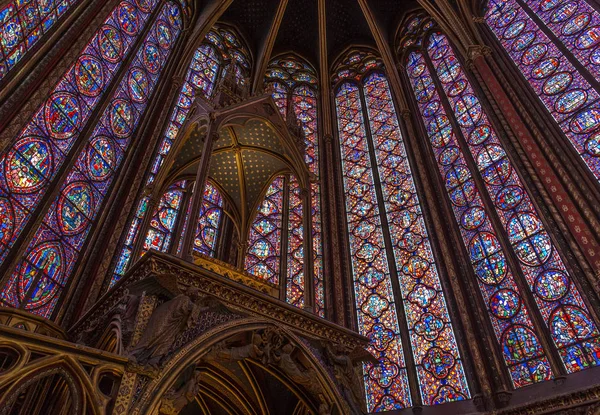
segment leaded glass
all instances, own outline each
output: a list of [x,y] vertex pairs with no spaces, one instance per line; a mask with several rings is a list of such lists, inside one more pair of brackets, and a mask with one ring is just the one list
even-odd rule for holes
[[[163,6],[128,68],[83,150],[77,157],[60,188],[59,194],[54,200],[0,295],[5,304],[18,307],[47,318],[50,316],[72,272],[92,226],[115,177],[115,173],[129,148],[134,131],[143,115],[151,95],[159,79],[160,73],[181,30],[181,18],[179,7],[169,1]],[[145,85],[143,94],[139,94],[139,85]],[[128,31],[133,31],[134,27],[128,26]],[[169,42],[159,41],[166,38]]]
[[275,284],[279,282],[281,246],[281,239],[283,204],[284,177],[279,175],[273,181],[268,188],[263,200],[257,210],[256,217],[253,222],[249,232],[248,241],[248,248],[246,253],[244,269],[249,273]]
[[202,206],[201,207],[195,235],[193,248],[195,251],[208,256],[215,256],[215,251],[217,244],[217,240],[223,213],[223,199],[217,188],[212,183],[207,182],[205,187]]
[[153,213],[145,239],[142,248],[142,255],[149,250],[153,249],[161,252],[165,252],[169,249],[178,217],[180,213],[182,201],[186,184],[185,180],[172,184],[160,199],[157,207]]
[[369,349],[379,360],[378,364],[364,364],[364,377],[367,399],[368,413],[412,406],[403,349],[388,265],[388,260],[383,237],[381,221],[377,207],[376,193],[368,147],[359,88],[352,83],[343,83],[335,97],[337,112],[337,120],[341,146],[343,179],[346,192],[346,206],[355,293],[359,332],[372,340]]
[[[120,2],[96,32],[90,41],[53,89],[46,101],[37,111],[14,140],[0,156],[0,201],[6,208],[1,222],[6,224],[0,243],[0,261],[4,260],[8,251],[27,224],[39,202],[46,193],[73,146],[80,138],[81,132],[86,128],[91,115],[122,63],[128,56],[138,35],[143,29],[157,1],[150,0],[143,9],[138,4],[125,1]],[[96,174],[102,175],[104,171],[117,161],[121,154],[119,150],[96,156],[99,151],[94,148],[92,157],[98,162]],[[123,118],[117,114],[111,118],[116,127],[125,127]],[[124,105],[114,102],[115,112],[127,110]],[[89,145],[102,147],[102,141]]]
[[[0,9],[0,80],[4,77],[12,68],[20,62],[28,51],[32,49],[43,36],[51,30],[54,25],[78,0],[15,0],[9,2]],[[129,17],[128,10],[122,13],[125,17]],[[97,75],[90,72],[89,77],[93,78]]]
[[470,398],[462,362],[441,285],[437,269],[411,171],[387,80],[382,74],[374,73],[366,78],[364,82],[366,104],[385,208],[398,274],[406,318],[410,331],[411,345],[419,379],[421,394],[424,404],[431,405]]
[[529,311],[523,302],[512,270],[506,259],[505,254],[492,226],[489,216],[460,147],[424,58],[420,52],[411,52],[408,59],[407,71],[414,93],[438,167],[439,172],[447,190],[464,245],[469,255],[483,299],[489,306],[489,316],[498,342],[511,375],[515,388],[552,378],[552,371],[531,319]]
[[[488,25],[570,142],[596,178],[600,180],[600,96],[568,59],[531,18],[523,8],[514,0],[491,0],[486,15],[486,20]],[[548,21],[550,29],[560,34],[559,38],[595,77],[598,77],[600,61],[599,28],[595,23],[598,19],[598,14],[583,1],[546,1],[530,1],[533,8],[543,20]]]
[[[441,34],[433,34],[428,45],[428,52],[462,133],[467,139],[468,147],[472,155],[516,255],[520,262],[520,267],[530,288],[534,292],[536,303],[550,331],[568,372],[578,371],[600,363],[600,334],[590,316],[577,288],[570,280],[569,273],[545,228],[507,155],[461,67],[446,37]],[[553,285],[545,285],[539,282],[552,280],[560,286],[562,281],[567,281],[559,295],[541,295],[535,288],[544,291]],[[577,324],[578,319],[586,324]]]
[[288,228],[287,267],[287,277],[286,300],[291,304],[301,308],[304,306],[304,264],[303,245],[304,235],[302,207],[301,190],[296,179],[292,178],[290,181],[288,195],[289,199]]

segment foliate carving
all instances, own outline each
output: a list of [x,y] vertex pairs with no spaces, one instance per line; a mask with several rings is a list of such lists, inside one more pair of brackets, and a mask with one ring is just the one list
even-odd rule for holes
[[481,24],[485,24],[486,22],[485,17],[481,16],[473,16],[472,19],[473,22],[476,23]]
[[492,51],[490,47],[483,45],[470,45],[467,50],[468,60],[472,61],[482,56],[490,56]]

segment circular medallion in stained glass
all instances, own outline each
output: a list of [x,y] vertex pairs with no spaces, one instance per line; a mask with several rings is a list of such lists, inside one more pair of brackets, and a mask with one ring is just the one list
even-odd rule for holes
[[60,139],[66,139],[72,137],[75,133],[80,124],[81,120],[80,108],[77,98],[72,94],[64,92],[57,92],[50,97],[46,103],[45,110],[45,120],[48,131],[53,138]]
[[600,65],[600,47],[596,47],[592,52],[590,55],[590,62],[595,65]]
[[445,166],[445,165],[449,165],[454,163],[458,158],[460,154],[460,151],[458,147],[454,146],[448,146],[439,154],[438,159],[439,163]]
[[458,79],[462,72],[458,60],[455,56],[449,56],[444,60],[444,64],[440,64],[438,68],[438,76],[441,82],[445,84],[452,82]]
[[478,232],[472,239],[469,244],[469,254],[472,262],[475,266],[475,271],[478,278],[487,285],[496,285],[501,283],[505,278],[508,268],[505,258],[502,251],[502,247],[495,235],[489,232]]
[[119,25],[124,32],[132,36],[136,35],[139,29],[139,19],[137,11],[134,5],[128,2],[124,1],[120,3],[117,14]]
[[508,289],[497,290],[490,298],[489,305],[491,313],[499,319],[509,319],[515,316],[519,311],[521,304],[520,296],[512,290]]
[[148,70],[150,72],[154,74],[158,72],[160,68],[160,56],[158,48],[155,44],[148,42],[144,45],[143,54],[143,61],[144,65]]
[[87,163],[89,172],[92,179],[99,181],[105,180],[111,173],[116,164],[116,156],[113,142],[108,137],[98,136],[91,141],[91,148],[87,154]]
[[543,90],[546,95],[555,95],[562,92],[566,90],[573,80],[573,76],[567,72],[560,72],[555,74],[549,78],[545,81],[543,86]]
[[0,197],[0,242],[3,246],[2,245],[2,249],[6,249],[6,246],[10,241],[13,234],[14,224],[14,211],[10,202],[7,198]]
[[520,52],[524,50],[532,44],[536,37],[536,33],[533,31],[526,31],[518,36],[514,41],[511,47],[515,52]]
[[569,277],[563,272],[558,270],[549,270],[544,272],[536,278],[534,285],[534,291],[538,297],[546,301],[556,301],[564,297],[567,293],[569,291],[570,283]]
[[153,5],[153,1],[151,0],[135,0],[136,4],[143,12],[148,13],[153,10],[152,9]]
[[563,0],[542,0],[539,5],[539,9],[542,11],[549,11],[555,8],[562,3]]
[[537,63],[544,58],[547,53],[548,49],[547,45],[543,43],[538,43],[531,46],[525,51],[521,57],[521,62],[525,65],[532,65]]
[[476,125],[480,119],[482,115],[482,110],[481,105],[478,99],[472,94],[465,94],[461,99],[457,100],[455,104],[455,108],[456,118],[459,125],[465,127],[470,127]]
[[430,117],[436,114],[440,107],[440,103],[439,100],[433,100],[427,104],[423,109],[423,115],[426,117]]
[[373,262],[380,254],[381,250],[379,247],[368,242],[364,242],[360,249],[356,252],[356,256],[361,259],[369,263]]
[[16,193],[30,193],[38,191],[47,181],[52,172],[52,151],[50,145],[44,140],[33,137],[25,137],[17,142],[15,146],[9,152],[7,156],[7,161],[5,165],[6,171],[6,180],[10,190]]
[[75,182],[68,185],[61,193],[58,203],[59,224],[62,231],[66,234],[70,235],[82,232],[86,227],[89,222],[89,219],[93,214],[92,210],[93,206],[93,193],[90,185],[84,182]]
[[441,128],[435,133],[430,136],[430,140],[433,147],[438,148],[443,147],[448,144],[453,136],[453,131],[451,125],[446,125]]
[[2,29],[2,43],[5,49],[6,50],[10,50],[19,44],[22,39],[22,35],[21,28],[17,20],[9,19],[5,24]]
[[577,3],[573,2],[566,2],[563,4],[550,15],[550,21],[553,23],[559,23],[563,22],[571,17],[577,11],[578,7]]
[[120,61],[122,57],[124,48],[120,32],[112,26],[108,25],[104,25],[101,29],[98,38],[98,45],[103,58],[112,63],[116,63]]
[[167,24],[163,21],[158,21],[156,32],[159,45],[164,49],[169,49],[171,45],[172,40],[172,36],[171,31]]
[[449,192],[452,203],[458,206],[464,206],[474,199],[476,191],[470,172],[465,166],[459,165],[454,167],[446,173],[445,185]]
[[19,276],[19,280],[18,284],[24,293],[29,287],[33,279],[41,273],[62,283],[62,277],[64,264],[62,248],[58,242],[44,242],[34,247],[26,256],[26,262],[24,260],[18,270]]
[[586,91],[581,89],[573,89],[564,93],[557,99],[554,106],[556,111],[560,113],[570,113],[577,110],[586,103],[588,95]]
[[548,235],[545,231],[541,222],[533,213],[518,213],[509,221],[507,229],[509,238],[516,254],[520,261],[529,266],[539,266],[546,262],[552,254],[553,248],[551,241]]
[[508,26],[515,19],[517,15],[517,11],[513,8],[509,8],[497,19],[496,24],[497,27],[502,28]]
[[575,43],[576,48],[584,50],[592,48],[600,43],[600,26],[593,26],[586,29],[580,34]]
[[365,270],[359,277],[359,282],[368,288],[372,289],[378,287],[379,283],[385,280],[386,276],[383,272],[379,270],[372,266],[368,266]]
[[352,229],[352,234],[364,240],[368,239],[375,230],[376,229],[375,225],[365,220],[364,220],[360,222]]
[[521,20],[517,20],[519,21],[516,21],[506,28],[503,34],[503,37],[508,40],[513,39],[518,36],[522,33],[526,26],[526,25],[525,21]]
[[425,278],[430,267],[430,262],[426,259],[418,255],[412,255],[407,262],[403,265],[402,270],[405,274],[415,279]]
[[132,130],[134,121],[132,108],[130,103],[123,99],[118,99],[112,102],[110,113],[110,125],[115,135],[120,138],[124,138],[128,137]]
[[569,126],[572,131],[577,134],[585,134],[593,131],[600,127],[600,109],[592,108],[583,111],[577,114],[570,122]]
[[587,313],[577,306],[571,305],[564,305],[558,307],[553,313],[550,319],[550,330],[553,338],[559,347],[568,345],[585,339],[591,336],[598,336],[598,331],[595,324]]
[[467,81],[464,79],[459,79],[451,84],[448,89],[447,92],[448,96],[453,97],[457,96],[463,92],[466,88],[468,85]]
[[595,134],[586,141],[585,146],[586,151],[590,154],[595,157],[599,157],[600,155],[600,134]]
[[383,297],[376,293],[373,293],[368,296],[366,300],[361,306],[362,311],[366,314],[373,318],[377,318],[382,317],[383,313],[387,311],[389,307],[389,303],[387,299]]
[[412,67],[411,72],[410,72],[412,77],[416,77],[414,78],[421,76],[424,72],[426,68],[426,66],[424,63],[420,63],[413,66]]
[[442,58],[446,55],[448,54],[449,50],[450,50],[448,45],[444,45],[436,47],[430,53],[431,58],[434,60],[438,60]]
[[518,363],[524,360],[538,356],[543,352],[537,336],[529,328],[522,326],[512,326],[506,330],[502,336],[502,343],[505,359],[511,363]]
[[86,96],[94,97],[101,94],[104,83],[104,79],[102,65],[100,61],[91,55],[83,55],[78,59],[74,70],[76,83],[79,91]]
[[453,354],[438,347],[431,347],[422,359],[422,367],[438,379],[444,379],[448,377],[452,371],[456,362]]
[[576,34],[580,32],[585,29],[591,20],[591,15],[588,13],[582,13],[572,18],[567,22],[566,22],[561,31],[562,31],[563,35],[567,36],[571,36]]
[[130,95],[133,101],[140,103],[145,102],[147,99],[149,91],[149,82],[147,77],[145,71],[139,68],[134,68],[129,71],[128,82],[128,87]]
[[473,129],[469,135],[468,141],[472,145],[478,145],[486,141],[488,137],[489,137],[491,133],[491,129],[489,125],[485,124],[481,124]]
[[515,185],[511,185],[504,188],[496,194],[495,204],[498,208],[502,210],[507,211],[511,210],[515,208],[520,204],[523,199],[524,195],[524,190],[520,187]]
[[476,158],[477,165],[485,182],[494,185],[499,185],[504,184],[511,174],[512,170],[511,165],[504,151],[500,146],[494,144],[490,144],[483,147],[478,154]]
[[464,211],[462,215],[460,220],[461,226],[467,230],[471,231],[476,229],[484,223],[486,219],[486,214],[484,209],[480,206],[472,206]]
[[559,60],[553,57],[545,59],[537,64],[531,71],[531,76],[535,79],[543,79],[553,74],[558,68],[560,64]]

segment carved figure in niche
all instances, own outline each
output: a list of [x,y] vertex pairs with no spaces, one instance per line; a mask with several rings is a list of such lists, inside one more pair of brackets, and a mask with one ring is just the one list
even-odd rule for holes
[[305,386],[312,386],[316,377],[314,369],[310,368],[306,370],[301,369],[291,356],[294,350],[294,346],[292,344],[288,343],[281,348],[281,353],[278,355],[274,355],[274,361],[285,374],[296,383]]
[[237,361],[249,358],[259,359],[263,357],[264,353],[263,348],[263,338],[255,332],[253,332],[251,341],[249,344],[237,347],[226,347],[226,341],[221,342],[211,348],[205,357],[205,360]]
[[201,313],[206,311],[211,307],[206,305],[205,298],[201,297],[198,289],[194,287],[188,287],[185,292],[178,295],[157,307],[152,314],[137,345],[130,350],[129,356],[136,364],[145,364],[155,368],[159,365],[175,341],[178,335],[195,324]]
[[363,361],[368,361],[372,363],[377,363],[377,360],[369,353],[363,349],[358,347],[353,350],[344,350],[328,342],[325,347],[326,354],[331,363],[333,364],[335,377],[343,388],[349,404],[354,406],[355,409],[364,407],[364,401],[363,392],[361,387],[362,383],[355,369],[355,365]]
[[199,384],[201,380],[201,375],[194,364],[184,370],[180,377],[170,389],[163,395],[159,409],[158,415],[177,415],[189,403],[194,400],[199,391]]

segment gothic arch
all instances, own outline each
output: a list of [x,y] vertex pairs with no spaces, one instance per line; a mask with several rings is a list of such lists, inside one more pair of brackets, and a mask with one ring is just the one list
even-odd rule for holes
[[[318,408],[320,399],[326,399],[332,408],[337,408],[338,413],[347,413],[348,407],[337,386],[336,381],[315,355],[301,340],[288,330],[275,324],[266,322],[252,317],[223,324],[205,333],[175,353],[173,358],[166,362],[164,368],[156,379],[150,382],[145,389],[134,407],[130,408],[132,414],[152,413],[160,407],[161,400],[185,370],[199,362],[210,352],[212,347],[236,335],[257,330],[272,329],[276,330],[284,336],[292,345],[300,350],[303,356],[317,375],[316,379],[322,392],[323,398],[311,393],[312,403],[317,405],[314,409]],[[286,378],[290,386],[299,387],[293,380]],[[253,361],[254,365],[261,363]]]

